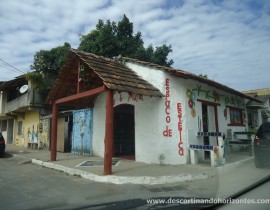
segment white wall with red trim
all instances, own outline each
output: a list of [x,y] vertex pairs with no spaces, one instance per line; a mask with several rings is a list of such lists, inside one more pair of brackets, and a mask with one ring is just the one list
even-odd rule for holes
[[185,95],[184,86],[179,81],[179,79],[161,70],[140,65],[127,63],[128,67],[135,71],[137,74],[157,88],[166,96],[161,98],[149,97],[143,97],[147,99],[144,103],[137,107],[138,113],[136,113],[136,160],[139,161],[153,163],[160,163],[160,158],[163,157],[162,163],[174,165],[187,163],[189,159],[189,153],[185,143],[186,131],[185,126],[186,110],[184,94]]
[[[127,63],[127,66],[136,72],[140,76],[160,90],[165,96],[161,101],[160,106],[159,121],[162,126],[160,126],[159,136],[156,137],[157,141],[156,141],[160,146],[159,154],[164,154],[165,158],[165,164],[181,164],[189,162],[189,156],[188,145],[191,144],[203,145],[203,137],[197,137],[197,131],[202,131],[202,103],[196,100],[199,99],[220,104],[217,109],[219,132],[227,134],[227,130],[231,129],[232,133],[237,132],[243,132],[247,130],[246,118],[243,126],[230,126],[230,114],[228,106],[231,106],[242,110],[246,114],[246,110],[244,106],[244,98],[235,95],[218,89],[191,79],[186,79],[178,78],[167,73],[162,70],[144,66],[139,64]],[[216,137],[210,137],[210,145],[214,146],[217,144]],[[179,125],[178,105],[181,104],[181,109],[180,120],[183,124]],[[169,116],[166,112],[166,104],[170,102]],[[214,124],[210,128],[209,132],[216,132]],[[190,98],[187,93],[189,89],[194,94]],[[169,88],[169,97],[166,97],[166,88]],[[171,132],[171,135],[164,136],[164,131],[168,131],[167,134]],[[232,135],[232,140],[237,140],[235,136]],[[168,117],[171,118],[169,122],[165,121]],[[203,153],[201,152],[200,158],[203,159]],[[201,91],[196,91],[199,85]],[[215,119],[209,119],[214,123]],[[192,102],[192,106],[190,106],[190,99]],[[235,104],[231,104],[233,100]],[[214,113],[212,113],[212,117],[214,117]],[[162,112],[164,116],[160,115]]]
[[[245,131],[247,126],[228,126],[230,119],[230,114],[225,102],[225,98],[238,98],[239,103],[244,103],[244,99],[231,94],[190,79],[184,79],[178,78],[167,73],[162,70],[131,63],[126,63],[128,67],[135,71],[141,77],[160,90],[166,97],[158,97],[140,96],[135,94],[131,95],[125,92],[120,93],[114,92],[114,106],[122,104],[132,104],[135,108],[135,160],[140,162],[149,163],[177,165],[178,164],[185,164],[189,162],[189,151],[188,144],[203,145],[203,137],[198,137],[196,133],[202,129],[202,109],[201,102],[197,101],[198,99],[221,104],[217,106],[219,131],[226,133],[228,129],[232,129],[232,133],[238,131]],[[104,149],[106,93],[102,93],[97,97],[94,105],[93,118],[93,154],[99,156],[104,156]],[[210,137],[210,145],[216,145],[216,137]],[[227,111],[227,119],[224,113],[225,108]],[[188,94],[189,90],[193,93],[191,96]],[[202,160],[203,154],[201,151],[200,157]],[[199,85],[201,92],[197,91]],[[193,101],[191,107],[190,100]]]

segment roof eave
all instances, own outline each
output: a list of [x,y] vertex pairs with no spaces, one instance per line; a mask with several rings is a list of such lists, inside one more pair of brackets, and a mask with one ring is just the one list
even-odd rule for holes
[[161,69],[169,73],[174,76],[185,79],[192,79],[208,85],[222,90],[239,96],[259,103],[262,103],[262,101],[255,98],[247,95],[241,92],[229,87],[214,81],[207,78],[202,77],[192,73],[181,70],[174,69],[170,67],[161,66],[156,64],[152,64],[148,62],[140,61],[136,59],[128,58],[125,57],[126,61],[128,62],[138,64],[136,65],[148,66],[152,68]]

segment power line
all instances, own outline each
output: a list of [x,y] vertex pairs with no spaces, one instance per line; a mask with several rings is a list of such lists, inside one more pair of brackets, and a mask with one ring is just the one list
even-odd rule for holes
[[0,67],[2,67],[8,70],[11,70],[15,72],[16,71],[17,73],[17,70],[13,69],[13,68],[2,63],[0,63]]
[[12,71],[17,70],[15,71],[22,73],[26,73],[20,70],[14,66],[12,65],[0,58],[0,62],[1,60],[3,64],[4,63],[6,66],[2,66],[4,65],[1,66],[7,69],[7,67],[11,69],[8,70],[14,70]]
[[[25,72],[24,72],[21,70],[20,70],[14,66],[12,65],[0,58],[0,62],[1,61],[6,65],[12,68],[12,69],[9,70],[12,70],[13,69],[19,72],[25,74]],[[2,67],[5,67],[6,69],[8,68],[2,65]]]

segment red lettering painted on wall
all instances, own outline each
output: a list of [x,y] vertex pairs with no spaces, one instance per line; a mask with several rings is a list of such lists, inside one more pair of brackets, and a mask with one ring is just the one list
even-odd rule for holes
[[166,137],[172,137],[172,129],[170,129],[168,124],[171,122],[170,111],[170,82],[168,78],[166,78],[165,83],[165,115],[167,116],[165,116],[166,128],[163,132],[163,135]]
[[178,130],[181,131],[182,131],[182,122],[178,122]]
[[183,145],[182,147],[183,142],[180,142],[178,145],[179,151],[179,155],[182,156],[184,155],[184,150]]
[[143,96],[138,94],[133,94],[129,95],[128,100],[128,102],[131,100],[138,102],[136,101],[141,100],[143,101]]
[[131,100],[136,101],[136,102],[140,100],[143,101],[143,96],[141,95],[136,94],[132,94],[128,96],[128,103],[130,99]]
[[178,151],[179,155],[182,156],[184,155],[184,150],[182,136],[182,132],[183,128],[182,127],[183,123],[182,114],[182,107],[181,103],[177,103],[178,120],[178,128],[179,134],[180,138],[179,136]]
[[167,128],[163,131],[163,135],[167,137],[171,137],[172,135],[172,130],[168,128],[168,126],[165,127]]
[[124,102],[128,101],[129,102],[131,100],[136,102],[140,100],[142,101],[144,100],[142,95],[136,94],[131,94],[127,97],[129,98],[127,98],[120,93],[119,95],[119,99],[118,97],[119,102]]

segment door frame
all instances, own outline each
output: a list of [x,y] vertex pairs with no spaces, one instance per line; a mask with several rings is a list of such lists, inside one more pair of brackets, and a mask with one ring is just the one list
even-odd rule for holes
[[[115,116],[117,112],[116,113],[115,109],[121,109],[121,107],[127,106],[132,107],[133,113],[132,112],[133,116],[133,129],[134,133],[133,135],[134,147],[134,154],[129,154],[131,155],[127,154],[126,157],[127,155],[127,159],[135,160],[136,154],[136,148],[135,141],[136,143],[135,139],[136,141],[135,134],[135,105],[131,104],[123,103],[125,104],[121,104],[114,106],[114,119],[115,121]],[[115,131],[117,124],[114,120],[114,127],[113,131],[114,135],[113,142],[113,156],[115,156],[116,155],[115,150],[115,142],[116,140],[115,135]],[[122,156],[121,154],[117,157],[121,157],[125,158],[125,157],[124,153]],[[134,158],[133,156],[134,155]]]
[[219,103],[211,102],[199,99],[197,99],[197,101],[202,103],[203,104],[207,106],[211,106],[214,107],[214,111],[215,121],[216,132],[219,132],[219,128],[218,117],[217,106],[221,106],[220,105]]
[[[210,106],[214,108],[215,128],[215,129],[217,133],[219,132],[219,128],[218,117],[217,106],[221,106],[220,105],[219,103],[211,102],[199,99],[196,100],[199,102],[201,102],[201,108],[203,105],[207,107]],[[216,135],[216,141],[218,147],[218,138]],[[207,152],[205,150],[204,155],[204,159]],[[208,107],[207,109],[207,118],[208,116]],[[203,108],[202,110],[202,116],[203,114]],[[209,125],[207,125],[208,127],[209,130]],[[209,121],[208,122],[209,124]]]
[[7,144],[13,144],[14,142],[14,135],[16,127],[15,126],[15,120],[13,118],[9,118],[8,120],[7,118],[7,141],[6,139]]

